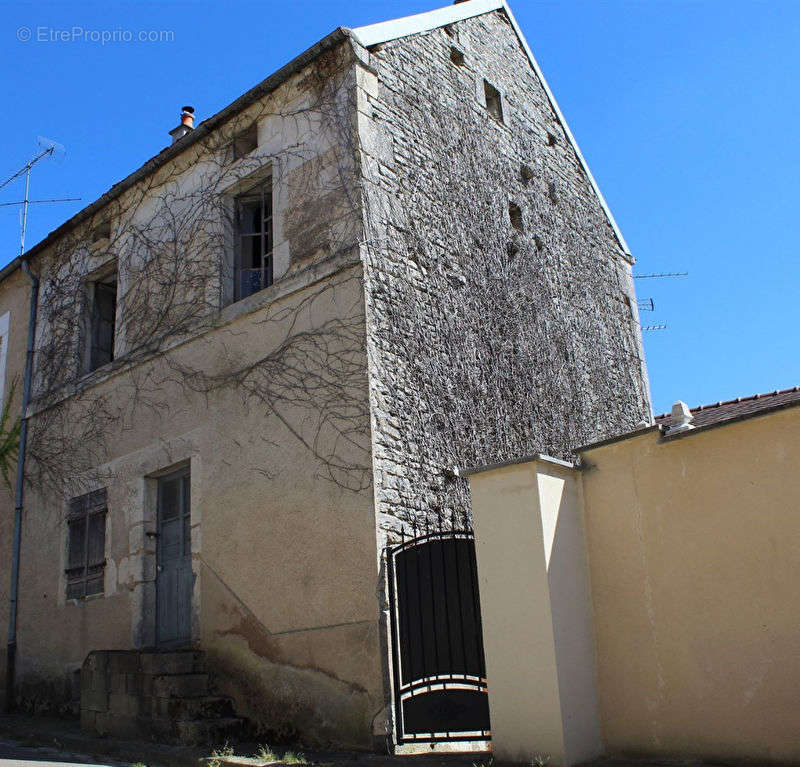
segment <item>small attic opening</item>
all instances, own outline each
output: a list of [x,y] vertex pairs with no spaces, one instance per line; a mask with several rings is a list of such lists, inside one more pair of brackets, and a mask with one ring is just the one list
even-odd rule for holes
[[524,229],[523,215],[519,206],[512,201],[509,205],[509,217],[511,225],[516,231],[522,232]]
[[111,234],[111,221],[107,219],[98,224],[91,232],[91,241],[93,244],[110,240]]
[[486,108],[490,115],[500,123],[504,122],[503,117],[502,100],[500,92],[490,83],[483,79]]
[[245,156],[257,148],[258,142],[257,124],[255,122],[235,135],[233,142],[234,159],[238,159]]
[[454,46],[450,46],[450,59],[453,64],[457,66],[463,66],[465,62],[465,57],[463,52],[458,48]]

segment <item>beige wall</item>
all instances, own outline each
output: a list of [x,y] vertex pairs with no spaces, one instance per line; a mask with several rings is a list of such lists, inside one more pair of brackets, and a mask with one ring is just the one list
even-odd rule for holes
[[604,740],[608,750],[792,760],[800,760],[800,496],[800,406],[665,440],[653,431],[583,452],[583,482],[597,645],[599,695]]
[[[18,667],[19,690],[30,707],[66,699],[70,678],[89,652],[154,645],[155,563],[155,476],[186,463],[191,469],[191,531],[194,574],[192,643],[206,652],[220,691],[235,696],[237,711],[273,735],[300,736],[307,744],[371,747],[373,733],[382,734],[384,702],[377,605],[378,561],[372,488],[351,490],[331,481],[323,456],[330,453],[371,473],[362,277],[358,247],[361,211],[352,204],[345,210],[349,145],[332,128],[338,116],[315,113],[322,80],[305,70],[237,119],[244,125],[257,118],[261,146],[245,162],[247,169],[269,162],[274,186],[276,285],[222,310],[202,332],[184,339],[166,355],[126,371],[123,360],[77,384],[81,396],[68,396],[51,409],[32,406],[32,425],[41,425],[57,411],[66,415],[62,422],[77,435],[97,402],[107,409],[123,408],[125,416],[111,419],[99,445],[79,445],[71,461],[86,464],[86,472],[70,478],[77,491],[107,486],[105,594],[79,601],[65,599],[66,505],[69,491],[46,484],[29,489],[24,515]],[[315,429],[319,380],[312,381],[302,408],[287,400],[279,404],[280,418],[269,412],[275,398],[259,403],[232,385],[205,394],[194,392],[180,371],[223,372],[268,358],[291,336],[310,335],[338,320],[348,329],[306,360],[310,367],[343,350],[359,375],[337,379],[344,415],[329,402],[327,426]],[[216,165],[192,150],[122,199],[135,223],[151,216],[160,177],[187,190],[205,184]],[[343,48],[336,100],[346,104],[355,85],[355,70]],[[346,439],[329,425],[337,419],[361,418]],[[281,372],[279,365],[265,370],[262,385],[266,392]],[[36,259],[46,279],[56,247]],[[221,178],[220,195],[236,192]],[[47,342],[47,323],[43,323],[37,342]],[[118,334],[118,352],[125,352],[125,339]],[[137,393],[144,405],[129,407]],[[323,189],[325,200],[307,196]],[[117,320],[126,310],[121,297]]]
[[[4,405],[10,395],[11,383],[16,381],[15,399],[11,402],[10,423],[19,416],[23,387],[29,314],[30,282],[19,269],[0,283],[0,321],[5,325],[4,316],[8,313],[7,322],[8,334],[0,343],[0,359],[5,356],[5,371],[1,383],[3,392],[0,407]],[[4,709],[6,684],[6,658],[13,535],[14,505],[14,495],[16,464],[13,463],[9,476],[11,487],[6,487],[0,479],[0,606],[0,627],[2,631],[2,641],[0,645],[0,710]]]
[[[120,649],[153,645],[155,542],[145,534],[155,528],[155,511],[149,477],[187,461],[191,467],[195,645],[207,650],[221,690],[236,697],[238,712],[275,731],[298,729],[309,742],[371,746],[372,718],[384,708],[375,591],[378,577],[372,492],[344,490],[322,476],[324,468],[281,423],[255,407],[244,408],[239,391],[232,390],[205,397],[187,394],[165,383],[162,397],[167,409],[140,412],[136,421],[117,433],[108,462],[97,469],[107,477],[109,504],[106,533],[106,576],[104,596],[77,602],[65,599],[66,526],[63,497],[29,490],[23,529],[18,685],[31,700],[50,697],[92,649]],[[282,340],[284,327],[264,325],[264,314],[256,312],[177,350],[173,362],[193,367],[205,358],[213,365],[214,349],[222,347],[240,361],[266,353]],[[315,319],[303,316],[295,328],[300,332],[351,306],[363,312],[358,266],[337,276],[339,287],[314,308]],[[124,372],[98,385],[121,399],[132,396],[132,383]],[[276,311],[304,298],[303,289],[271,306]],[[289,414],[289,422],[299,423],[308,413]]]
[[594,682],[594,662],[588,582],[582,525],[579,481],[576,470],[549,459],[538,460],[478,472],[470,476],[493,748],[498,759],[529,763],[534,755],[548,755],[553,765],[573,765],[601,752]]

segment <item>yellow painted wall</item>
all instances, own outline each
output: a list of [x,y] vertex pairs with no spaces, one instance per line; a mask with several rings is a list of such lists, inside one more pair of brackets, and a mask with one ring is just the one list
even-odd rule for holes
[[792,760],[800,759],[800,413],[800,406],[666,440],[653,431],[583,452],[583,487],[597,647],[599,699],[604,739],[608,750]]
[[[25,365],[29,310],[30,282],[19,269],[0,283],[0,317],[9,312],[5,375],[3,382],[3,396],[0,407],[4,405],[11,394],[12,382],[16,381],[15,398],[11,401],[10,424],[20,415]],[[17,464],[12,462],[9,474],[10,488],[0,480],[0,606],[0,629],[3,633],[0,645],[0,711],[4,705],[6,684],[6,657],[13,533],[15,473]],[[0,355],[5,351],[0,347]]]

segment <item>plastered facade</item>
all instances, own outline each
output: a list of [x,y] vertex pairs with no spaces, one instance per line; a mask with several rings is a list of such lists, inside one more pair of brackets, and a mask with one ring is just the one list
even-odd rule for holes
[[[2,399],[3,407],[11,394],[12,384],[15,390],[9,414],[11,422],[18,416],[24,376],[29,308],[30,283],[19,269],[0,283],[0,319],[4,332],[0,341],[0,358],[3,362]],[[0,561],[9,564],[0,571],[0,603],[2,611],[4,630],[8,625],[12,550],[13,542],[14,498],[14,483],[16,475],[16,462],[11,462],[9,476],[11,487],[0,486]],[[4,641],[0,649],[0,706],[5,703],[6,659],[6,645]]]
[[599,700],[604,741],[608,751],[750,759],[755,763],[800,761],[798,718],[799,661],[797,631],[800,615],[797,598],[800,482],[796,468],[800,459],[800,407],[791,407],[717,427],[686,432],[685,436],[662,439],[655,430],[582,452],[586,531],[595,622]]
[[[346,321],[354,361],[362,354],[361,374],[343,382],[351,401],[367,403],[363,296],[358,244],[360,224],[352,198],[352,152],[335,118],[352,97],[354,82],[349,47],[341,47],[311,70],[303,71],[235,119],[242,125],[257,121],[260,146],[247,157],[231,162],[191,149],[113,206],[141,228],[149,226],[159,207],[158,195],[173,195],[176,217],[187,217],[212,178],[215,193],[228,200],[259,177],[273,176],[274,286],[197,321],[196,329],[167,340],[167,352],[126,362],[137,349],[124,330],[126,275],[120,266],[116,361],[82,379],[64,367],[64,389],[34,401],[29,412],[33,430],[60,408],[78,424],[94,402],[121,414],[79,458],[87,471],[67,479],[80,492],[100,486],[108,488],[104,594],[76,601],[64,598],[67,546],[66,499],[47,484],[28,486],[23,531],[17,691],[20,704],[27,710],[74,710],[73,684],[88,651],[154,647],[156,640],[156,486],[159,475],[187,465],[191,473],[192,645],[204,650],[218,691],[235,697],[236,710],[260,732],[275,739],[298,737],[309,743],[373,747],[373,729],[380,731],[384,695],[375,600],[377,576],[372,490],[347,490],[324,476],[325,468],[303,441],[316,440],[314,447],[322,456],[335,436],[311,427],[308,403],[282,403],[278,416],[248,401],[236,386],[192,390],[186,370],[212,376],[271,357],[293,337],[313,336],[319,328]],[[58,242],[35,261],[45,289],[59,271]],[[54,334],[46,302],[41,305],[37,346],[43,349]],[[224,284],[200,286],[227,304]],[[366,434],[369,422],[356,412],[353,429]],[[87,258],[89,276],[105,256]],[[331,103],[323,104],[318,90],[329,87]],[[314,188],[326,189],[323,201],[309,195]],[[364,463],[360,450],[353,447],[352,463]],[[43,372],[40,357],[36,379],[41,393]]]

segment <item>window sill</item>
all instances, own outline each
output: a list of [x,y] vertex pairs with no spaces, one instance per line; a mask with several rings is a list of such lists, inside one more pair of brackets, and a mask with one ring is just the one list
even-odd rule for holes
[[105,594],[103,591],[102,593],[94,594],[80,598],[67,598],[64,603],[69,606],[75,606],[77,607],[89,602],[100,600],[105,598]]

